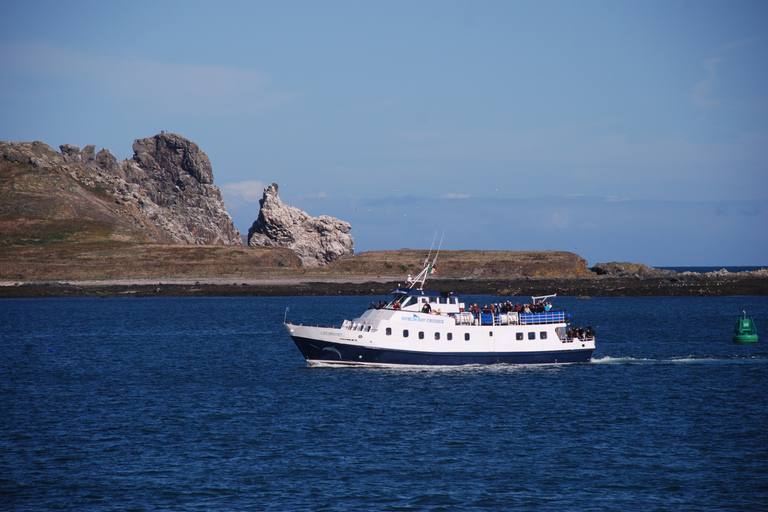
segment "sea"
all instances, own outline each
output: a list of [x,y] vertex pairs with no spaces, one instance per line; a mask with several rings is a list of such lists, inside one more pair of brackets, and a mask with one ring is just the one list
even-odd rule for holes
[[[739,511],[768,509],[768,296],[601,298],[556,297],[554,307],[572,313],[576,324],[595,328],[598,344],[591,363],[531,366],[502,365],[435,368],[308,367],[282,326],[285,317],[295,323],[339,325],[382,296],[316,297],[6,299],[0,302],[0,508],[5,511],[601,511]],[[754,318],[761,340],[754,345],[733,344],[732,327],[743,311]],[[467,296],[468,302],[495,302],[509,297]]]

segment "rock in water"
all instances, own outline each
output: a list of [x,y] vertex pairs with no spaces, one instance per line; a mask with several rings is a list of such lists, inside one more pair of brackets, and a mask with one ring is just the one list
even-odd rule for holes
[[279,246],[293,249],[302,259],[303,265],[309,267],[321,266],[338,259],[354,254],[354,240],[350,233],[351,224],[329,216],[311,217],[305,212],[295,207],[284,205],[278,196],[278,185],[274,183],[264,189],[263,197],[259,202],[261,207],[258,217],[249,230],[248,235],[248,246]]

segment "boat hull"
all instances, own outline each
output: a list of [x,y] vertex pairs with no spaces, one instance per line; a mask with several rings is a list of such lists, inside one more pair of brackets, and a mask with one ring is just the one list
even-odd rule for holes
[[457,352],[445,353],[390,349],[340,343],[297,336],[291,336],[293,340],[309,364],[366,365],[394,366],[398,365],[435,366],[483,365],[496,364],[544,364],[567,363],[586,363],[591,361],[593,349],[589,348],[580,350],[576,349],[557,351],[525,352]]

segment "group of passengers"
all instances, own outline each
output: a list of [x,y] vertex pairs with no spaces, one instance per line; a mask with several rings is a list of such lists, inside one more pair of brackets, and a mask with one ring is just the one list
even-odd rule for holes
[[568,328],[567,334],[569,339],[578,339],[583,340],[595,337],[595,333],[592,327],[588,326],[586,330],[582,327],[572,326]]
[[523,313],[536,313],[550,311],[552,307],[550,302],[537,301],[536,303],[527,303],[521,306],[519,302],[515,303],[514,305],[509,301],[499,304],[484,304],[481,308],[476,303],[469,306],[467,310],[475,315],[480,313],[489,314],[508,313],[512,312]]
[[[522,307],[518,301],[513,305],[510,301],[499,303],[485,304],[481,307],[476,303],[470,304],[467,310],[476,316],[480,313],[489,314],[494,314],[515,312],[520,313],[536,313],[547,312],[551,310],[552,306],[550,302],[537,301],[536,303],[525,303]],[[384,309],[388,304],[382,301],[378,301],[378,303],[372,302],[369,309]],[[423,303],[422,312],[427,313],[431,313],[432,309],[429,303]],[[393,309],[400,309],[401,305],[398,300],[391,305]]]

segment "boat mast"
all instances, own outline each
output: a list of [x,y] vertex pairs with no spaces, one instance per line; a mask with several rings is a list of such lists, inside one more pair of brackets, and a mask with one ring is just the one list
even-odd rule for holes
[[409,289],[412,289],[418,282],[419,286],[418,289],[422,291],[427,276],[434,267],[441,247],[445,232],[444,231],[434,259],[430,260],[431,254],[436,237],[437,232],[433,238],[432,245],[428,254],[423,263],[423,268],[419,274],[414,278],[408,276],[407,280]]

